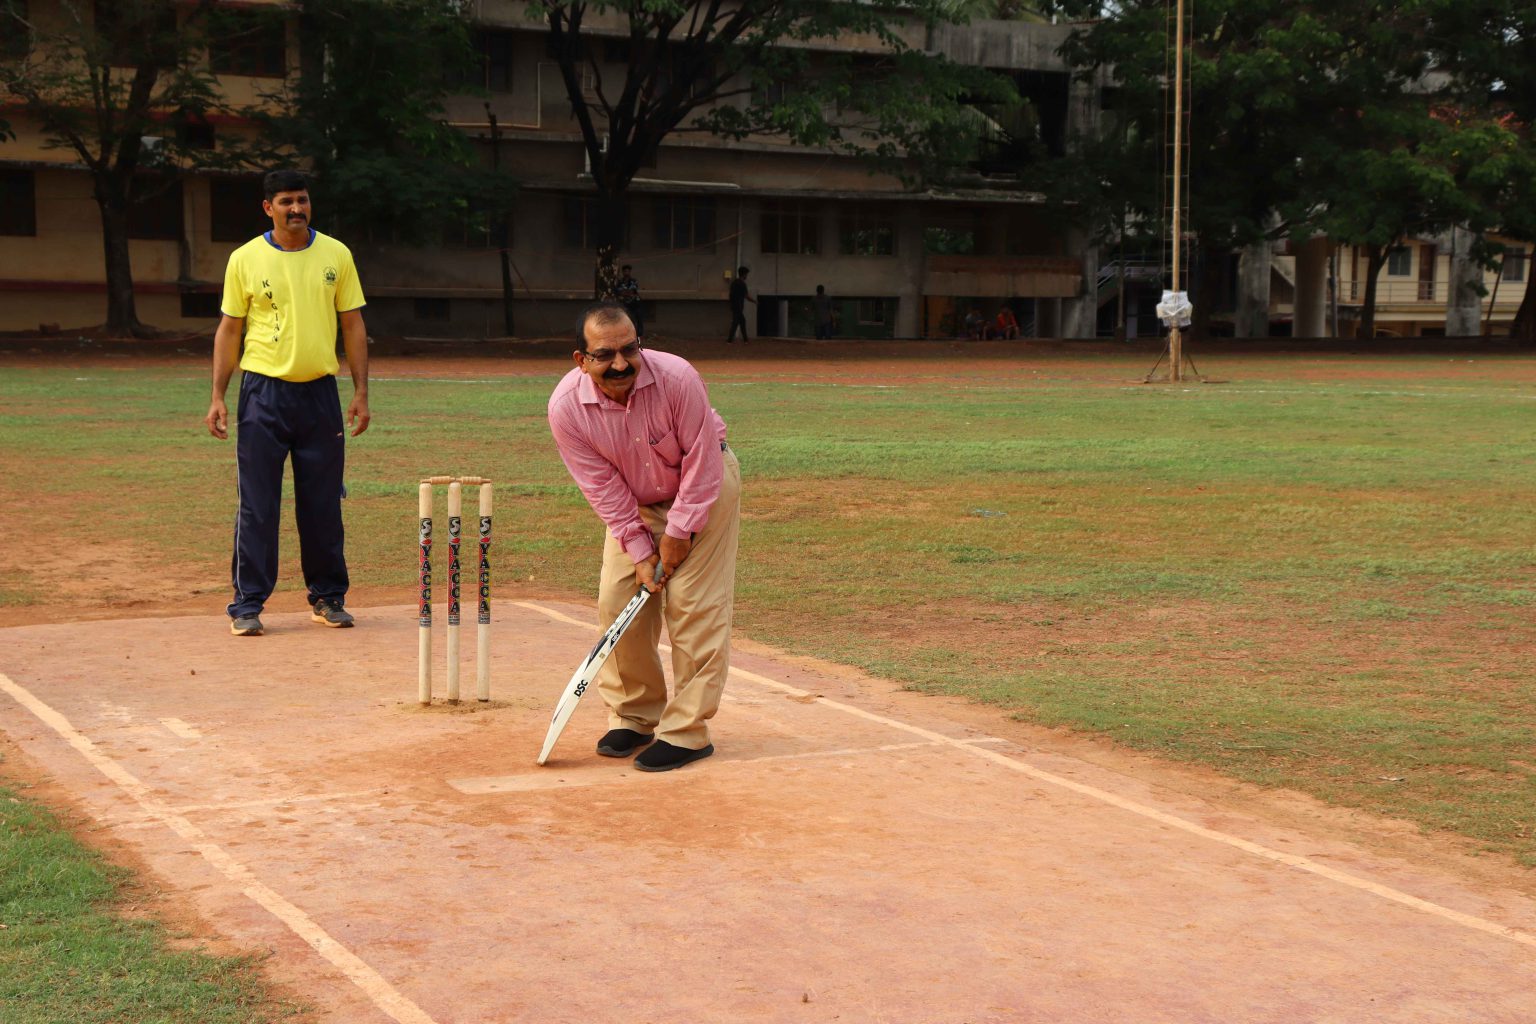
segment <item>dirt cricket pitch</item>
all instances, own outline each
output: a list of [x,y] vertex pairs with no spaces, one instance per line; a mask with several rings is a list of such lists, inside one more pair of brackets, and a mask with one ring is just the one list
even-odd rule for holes
[[169,889],[167,909],[225,950],[270,952],[269,973],[329,1022],[552,1023],[644,1021],[995,1024],[1022,1022],[1527,1022],[1536,1018],[1536,907],[1526,874],[1395,823],[1241,785],[1063,734],[1005,721],[996,711],[904,692],[883,681],[741,640],[715,733],[716,756],[676,772],[648,776],[590,749],[606,725],[599,700],[585,700],[546,768],[533,765],[554,696],[599,629],[590,604],[503,591],[496,602],[492,702],[421,708],[415,698],[416,610],[398,593],[354,598],[360,628],[338,632],[312,625],[292,592],[273,600],[262,639],[232,638],[213,595],[178,616],[98,619],[87,628],[45,615],[0,630],[0,734],[19,756],[6,760],[92,823],[88,836]]
[[557,667],[577,656],[596,630],[589,607],[534,600],[501,607],[492,703],[420,708],[413,699],[413,607],[359,608],[360,629],[325,631],[301,613],[274,613],[262,639],[231,638],[220,615],[5,629],[0,728],[110,836],[180,894],[209,929],[237,948],[272,951],[271,974],[331,1020],[350,1022],[596,1022],[637,1020],[918,1022],[1121,1021],[1529,1021],[1535,1014],[1536,900],[1466,875],[1421,839],[1347,826],[1346,816],[1319,812],[1308,828],[1264,799],[1176,773],[1094,757],[1015,727],[1000,731],[940,703],[759,649],[741,653],[716,731],[717,756],[671,774],[645,775],[589,749],[606,725],[598,701],[585,701],[547,767],[534,766]]

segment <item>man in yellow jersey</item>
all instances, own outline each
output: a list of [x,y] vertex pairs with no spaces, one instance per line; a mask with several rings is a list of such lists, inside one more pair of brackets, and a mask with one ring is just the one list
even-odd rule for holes
[[242,374],[237,411],[238,510],[232,565],[234,597],[228,608],[235,636],[261,635],[263,628],[259,615],[276,585],[281,492],[285,459],[292,457],[296,516],[302,567],[314,621],[330,627],[351,627],[354,619],[343,607],[350,580],[345,561],[341,501],[344,495],[345,433],[337,383],[336,339],[338,319],[354,390],[345,418],[354,438],[370,424],[367,394],[367,338],[361,310],[365,301],[349,249],[339,241],[313,230],[307,180],[299,170],[278,170],[265,175],[263,210],[272,220],[273,228],[239,248],[229,258],[221,306],[222,318],[214,339],[212,400],[204,423],[215,438],[228,439],[227,386],[238,362]]

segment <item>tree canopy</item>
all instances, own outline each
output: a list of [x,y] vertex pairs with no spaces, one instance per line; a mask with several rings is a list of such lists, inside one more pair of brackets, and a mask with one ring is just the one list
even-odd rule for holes
[[33,20],[27,5],[0,0],[0,35],[29,41],[30,46],[0,64],[0,86],[42,130],[45,147],[66,150],[89,172],[103,230],[109,331],[145,333],[137,314],[128,249],[129,215],[134,206],[174,186],[186,170],[235,167],[244,159],[237,145],[212,145],[208,118],[223,108],[217,84],[204,59],[213,12],[202,6],[183,12],[159,0],[124,0],[111,4],[61,0],[51,9],[55,22]]
[[[924,48],[929,27],[966,16],[945,0],[916,0],[894,5],[831,3],[820,0],[771,0],[750,4],[696,3],[685,0],[546,2],[530,3],[530,14],[543,20],[588,155],[598,206],[596,293],[610,294],[616,277],[612,261],[622,235],[628,187],[666,138],[681,133],[709,133],[737,140],[760,134],[867,159],[871,166],[919,180],[972,153],[978,128],[973,102],[1006,103],[1012,94],[1011,82],[977,68],[956,64]],[[860,41],[858,47],[829,47],[830,42]]]
[[[1510,144],[1506,131],[1476,104],[1450,102],[1457,80],[1445,71],[1444,51],[1472,45],[1480,22],[1464,13],[1456,19],[1457,38],[1446,38],[1446,10],[1461,0],[1204,0],[1193,6],[1188,42],[1188,228],[1208,257],[1265,240],[1321,234],[1373,251],[1373,276],[1389,248],[1410,233],[1431,234],[1458,223],[1488,228],[1502,217],[1497,189],[1490,188],[1488,163]],[[1169,188],[1165,179],[1171,69],[1169,7],[1161,0],[1056,0],[1051,9],[1087,21],[1072,36],[1063,53],[1081,73],[1112,72],[1115,131],[1085,147],[1061,177],[1060,196],[1077,200],[1096,215],[1101,235],[1113,230],[1114,217],[1128,207],[1132,221],[1162,232]],[[1209,257],[1202,265],[1212,273],[1220,261]]]
[[467,5],[430,0],[300,0],[298,14],[302,52],[299,74],[245,113],[263,127],[267,162],[303,162],[313,174],[318,216],[346,228],[411,243],[431,241],[448,225],[490,230],[509,202],[513,181],[482,166],[470,139],[445,121],[443,101],[478,60],[471,43]]

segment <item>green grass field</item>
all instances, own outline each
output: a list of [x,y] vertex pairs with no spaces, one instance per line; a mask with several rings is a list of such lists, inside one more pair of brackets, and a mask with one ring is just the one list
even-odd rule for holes
[[6,1024],[255,1024],[297,1019],[298,1007],[275,998],[261,979],[257,963],[248,958],[212,957],[200,951],[176,948],[165,928],[154,921],[126,915],[133,893],[131,878],[70,838],[52,814],[0,786],[0,1004]]
[[[745,492],[738,630],[760,641],[867,669],[924,690],[963,694],[1025,720],[1107,735],[1127,745],[1455,832],[1536,865],[1536,779],[1529,652],[1536,591],[1535,361],[1523,355],[1354,357],[1303,354],[1233,357],[1205,369],[1229,382],[1181,388],[1127,384],[1145,369],[1139,356],[817,362],[810,358],[702,363],[743,465]],[[1,500],[14,537],[30,536],[0,563],[0,603],[55,604],[63,560],[41,565],[25,556],[44,530],[56,546],[89,538],[143,561],[138,578],[72,600],[101,604],[187,599],[217,609],[224,589],[233,503],[233,451],[200,431],[207,390],[202,365],[116,359],[73,367],[8,367],[0,378]],[[414,481],[427,472],[485,473],[498,479],[497,597],[530,587],[588,597],[595,588],[599,530],[548,441],[543,409],[560,361],[479,361],[433,378],[431,362],[379,362],[373,386],[374,427],[350,449],[349,552],[358,586],[406,590],[413,583]],[[155,568],[207,583],[200,596],[161,585]],[[284,586],[298,581],[291,534],[285,549]],[[37,466],[50,482],[34,497],[26,468]]]

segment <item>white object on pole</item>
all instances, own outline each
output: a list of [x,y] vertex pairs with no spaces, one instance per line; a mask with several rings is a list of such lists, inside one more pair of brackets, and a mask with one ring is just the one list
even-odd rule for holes
[[1192,308],[1187,292],[1164,290],[1161,299],[1156,308],[1156,315],[1166,327],[1186,327],[1191,325]]

